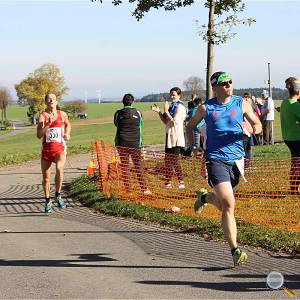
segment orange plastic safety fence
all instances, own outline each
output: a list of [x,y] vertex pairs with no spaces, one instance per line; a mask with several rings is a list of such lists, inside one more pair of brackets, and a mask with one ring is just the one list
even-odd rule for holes
[[[108,196],[115,196],[121,199],[133,201],[154,207],[167,209],[173,206],[179,207],[181,213],[194,215],[194,203],[197,197],[196,192],[201,188],[211,189],[207,182],[205,164],[203,158],[179,157],[172,155],[166,156],[164,152],[119,147],[117,148],[98,140],[93,143],[93,163],[99,175],[98,188]],[[271,160],[255,159],[253,163],[245,172],[246,182],[241,179],[236,196],[236,218],[240,220],[268,227],[276,228],[286,231],[300,232],[300,198],[290,194],[291,185],[290,174],[297,176],[300,172],[300,160],[293,160],[293,166],[291,171],[291,159],[275,159]],[[220,220],[220,212],[210,204],[200,214],[204,217]],[[169,183],[170,178],[171,187],[166,187],[165,183]],[[178,184],[184,179],[184,187]]]

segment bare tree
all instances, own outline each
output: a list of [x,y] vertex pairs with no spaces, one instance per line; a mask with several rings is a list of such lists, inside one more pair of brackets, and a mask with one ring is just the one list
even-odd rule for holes
[[2,112],[1,117],[1,124],[4,124],[7,119],[7,106],[12,102],[12,98],[10,92],[7,88],[3,87],[0,87],[0,108]]
[[195,94],[200,95],[204,89],[204,80],[196,76],[192,76],[183,82],[183,85],[186,91],[190,91]]

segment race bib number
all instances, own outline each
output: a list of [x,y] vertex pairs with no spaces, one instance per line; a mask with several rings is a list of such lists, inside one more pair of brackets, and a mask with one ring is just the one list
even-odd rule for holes
[[244,157],[242,157],[242,158],[235,161],[235,163],[241,175],[241,176],[246,183],[247,181],[244,175]]
[[61,142],[62,140],[62,131],[60,127],[53,127],[48,129],[46,135],[46,141],[47,143],[54,142]]

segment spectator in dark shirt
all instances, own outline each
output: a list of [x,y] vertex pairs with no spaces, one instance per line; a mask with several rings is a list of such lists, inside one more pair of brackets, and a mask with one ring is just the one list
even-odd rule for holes
[[187,107],[187,111],[188,117],[187,115],[187,120],[188,122],[191,118],[191,114],[193,110],[197,105],[194,101],[197,97],[197,94],[193,93],[192,95],[191,93],[191,100],[188,102]]
[[124,108],[116,112],[114,116],[114,123],[117,129],[115,140],[115,144],[117,148],[120,158],[121,164],[121,177],[124,181],[125,189],[127,193],[131,193],[132,188],[131,187],[129,176],[130,169],[129,164],[130,157],[133,163],[142,192],[146,195],[151,195],[151,191],[147,187],[142,164],[141,150],[142,144],[142,132],[143,118],[141,112],[132,106],[134,99],[133,95],[129,94],[125,94],[123,98],[123,102]]

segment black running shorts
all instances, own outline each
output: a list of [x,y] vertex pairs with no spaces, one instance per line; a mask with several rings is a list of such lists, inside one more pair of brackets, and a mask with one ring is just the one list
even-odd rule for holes
[[230,182],[233,188],[237,186],[239,182],[240,173],[236,165],[237,164],[232,164],[228,163],[218,160],[211,159],[207,159],[206,164],[208,175],[208,182],[211,187],[213,187],[218,184],[222,182]]

